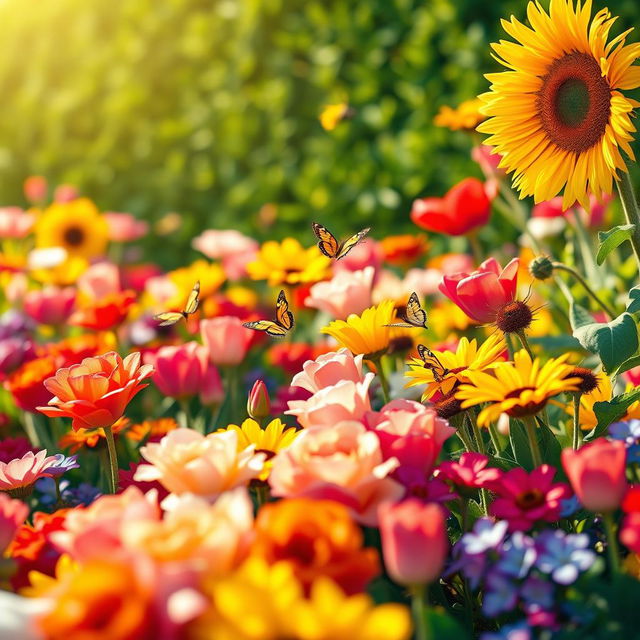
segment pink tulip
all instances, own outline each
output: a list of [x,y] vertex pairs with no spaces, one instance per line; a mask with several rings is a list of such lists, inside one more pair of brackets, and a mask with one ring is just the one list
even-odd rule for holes
[[442,508],[435,504],[424,504],[418,500],[412,498],[396,504],[387,503],[380,506],[378,512],[380,530],[384,562],[389,575],[400,584],[409,586],[429,584],[437,579],[441,574],[448,551],[449,544],[446,529],[445,519]]
[[66,322],[73,310],[76,300],[76,290],[71,287],[61,288],[54,286],[47,286],[40,290],[34,290],[30,291],[25,294],[23,303],[25,312],[39,324],[52,325],[61,325]]
[[398,399],[392,401],[383,407],[380,412],[370,412],[365,415],[364,424],[378,435],[384,459],[395,457],[402,463],[399,472],[418,469],[428,475],[432,471],[443,444],[455,431],[446,420],[439,418],[434,410],[412,400]]
[[471,154],[472,159],[479,165],[486,179],[491,179],[496,177],[496,175],[505,176],[505,171],[498,168],[502,158],[501,154],[495,153],[493,148],[487,145],[481,145],[473,147]]
[[30,176],[24,180],[23,188],[24,194],[27,200],[31,203],[41,203],[46,197],[48,188],[48,184],[46,178],[42,176]]
[[313,394],[323,389],[334,385],[341,381],[351,381],[355,383],[360,383],[374,376],[369,374],[363,374],[362,355],[355,356],[348,350],[343,348],[335,352],[326,353],[321,355],[314,360],[307,360],[303,365],[303,370],[295,375],[292,380],[291,386],[300,387],[307,390]]
[[503,306],[514,300],[516,294],[519,259],[515,257],[502,271],[499,263],[493,257],[482,263],[478,269],[471,274],[461,273],[451,276],[445,275],[440,283],[439,290],[451,300],[472,319],[480,323],[490,323],[495,321],[497,313]]
[[387,476],[397,467],[398,461],[394,459],[383,461],[378,438],[375,433],[366,430],[361,423],[347,420],[333,423],[327,428],[319,427],[304,430],[289,447],[278,453],[272,461],[273,465],[269,479],[273,495],[280,497],[309,497],[315,499],[329,499],[346,505],[360,523],[369,526],[377,525],[377,508],[384,501],[400,499],[405,489]]
[[110,294],[121,292],[120,272],[117,264],[105,261],[92,264],[78,279],[78,288],[79,292],[93,300],[99,300]]
[[371,377],[365,377],[365,381],[361,383],[356,383],[350,380],[344,380],[332,386],[322,389],[313,395],[307,400],[293,400],[288,403],[289,408],[285,413],[289,415],[294,415],[302,426],[306,428],[315,427],[330,427],[340,421],[360,421],[371,408],[368,393]]
[[6,493],[0,493],[0,555],[8,547],[14,536],[17,529],[25,520],[29,513],[29,508],[25,503],[19,500],[10,498]]
[[80,195],[78,189],[73,185],[63,184],[56,187],[54,191],[54,201],[58,203],[66,203],[78,199]]
[[372,306],[372,289],[375,270],[371,265],[360,271],[340,271],[331,280],[317,283],[310,288],[310,296],[306,298],[305,303],[307,307],[315,308],[330,314],[337,319],[345,319],[351,314],[359,314],[365,309]]
[[599,438],[575,451],[571,449],[563,449],[562,454],[562,463],[565,471],[577,496],[586,509],[596,512],[609,512],[615,510],[620,505],[627,490],[627,483],[625,475],[626,463],[626,448],[624,443],[620,441],[609,441],[604,438]]
[[200,326],[203,341],[209,352],[209,360],[219,366],[236,366],[243,361],[253,337],[253,331],[242,326],[242,322],[239,318],[231,316],[223,316],[201,321]]
[[199,394],[202,404],[207,405],[218,403],[222,400],[223,392],[221,380],[216,367],[209,362],[208,350],[203,346],[193,341],[188,343],[176,346],[163,346],[154,355],[149,357],[149,361],[156,369],[153,379],[155,383],[164,395],[180,399],[192,397]]
[[148,232],[149,226],[146,221],[140,220],[131,214],[127,213],[113,212],[108,212],[103,214],[108,226],[110,240],[117,242],[131,242],[139,239],[145,236]]
[[249,416],[257,420],[269,417],[271,410],[269,394],[265,383],[261,380],[257,380],[254,384],[248,396],[247,409]]
[[23,238],[27,236],[31,230],[36,219],[33,214],[25,212],[20,207],[5,207],[0,209],[0,238]]

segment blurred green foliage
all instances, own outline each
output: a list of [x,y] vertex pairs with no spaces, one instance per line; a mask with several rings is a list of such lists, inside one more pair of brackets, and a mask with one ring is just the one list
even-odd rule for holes
[[[181,247],[201,227],[236,227],[259,234],[256,214],[265,203],[276,203],[279,217],[269,233],[278,236],[298,230],[313,219],[320,219],[340,233],[375,221],[378,236],[411,227],[407,214],[413,197],[440,194],[459,179],[477,171],[470,161],[467,135],[436,128],[431,122],[440,104],[456,104],[487,88],[482,74],[498,67],[490,57],[489,43],[501,36],[499,19],[513,13],[524,19],[525,0],[490,2],[475,0],[29,0],[0,0],[0,40],[3,44],[0,73],[0,204],[21,203],[21,181],[30,174],[43,174],[55,183],[73,183],[105,209],[130,211],[153,220],[174,209],[186,215],[175,242]],[[317,118],[324,104],[348,100],[357,115],[331,132],[323,131]],[[638,17],[637,0],[617,0],[608,6],[622,17],[620,29]]]

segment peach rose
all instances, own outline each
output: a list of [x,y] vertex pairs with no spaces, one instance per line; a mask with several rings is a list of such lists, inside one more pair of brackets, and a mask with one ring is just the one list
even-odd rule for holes
[[377,435],[358,422],[346,420],[333,425],[329,428],[314,428],[303,431],[291,446],[276,455],[269,480],[274,497],[308,497],[316,499],[327,499],[342,503],[350,509],[355,519],[366,526],[375,526],[377,522],[377,508],[384,500],[398,500],[405,491],[398,483],[387,477],[398,465],[397,459],[383,460]]
[[348,380],[341,381],[334,385],[322,389],[306,400],[292,400],[288,402],[288,409],[285,413],[289,415],[294,415],[303,427],[308,428],[319,426],[331,426],[338,422],[348,420],[354,421],[361,420],[370,408],[368,390],[372,377],[365,376],[364,381],[359,383]]
[[205,436],[191,429],[180,428],[171,431],[158,443],[149,443],[140,449],[141,456],[151,464],[142,464],[136,470],[134,480],[148,482],[158,481],[169,491],[176,494],[191,493],[211,499],[215,498],[225,491],[248,484],[250,480],[258,477],[264,466],[265,453],[256,454],[254,444],[238,452],[237,432],[233,431],[216,432]]
[[321,355],[314,360],[307,360],[303,365],[303,370],[295,375],[291,382],[291,386],[300,387],[307,390],[313,394],[323,389],[334,385],[341,381],[351,381],[355,383],[362,383],[375,375],[371,373],[364,375],[362,365],[363,355],[354,356],[348,349],[343,348],[335,352],[330,352]]
[[372,289],[375,270],[373,266],[368,266],[358,271],[340,271],[330,280],[317,283],[310,288],[310,296],[305,299],[305,305],[328,313],[338,319],[345,319],[351,314],[359,314],[365,309],[372,305]]

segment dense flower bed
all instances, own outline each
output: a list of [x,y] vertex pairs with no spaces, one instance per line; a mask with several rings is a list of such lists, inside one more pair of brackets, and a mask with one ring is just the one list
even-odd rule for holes
[[[507,71],[489,76],[491,91],[455,109],[441,110],[436,125],[492,135],[472,152],[486,179],[466,178],[442,197],[416,200],[408,215],[421,231],[379,238],[374,225],[342,240],[317,221],[293,237],[261,243],[235,230],[204,230],[191,241],[200,257],[168,273],[138,249],[148,225],[126,213],[103,212],[69,186],[50,191],[43,177],[30,177],[23,186],[30,208],[0,208],[0,273],[5,309],[0,318],[0,372],[3,384],[0,436],[0,637],[78,640],[346,640],[594,638],[635,637],[640,584],[640,344],[638,340],[640,215],[625,164],[635,129],[630,116],[637,104],[624,91],[640,87],[640,44],[625,44],[626,33],[606,43],[614,20],[604,9],[591,18],[591,5],[553,0],[549,12],[530,4],[527,27],[514,18],[503,26],[513,40],[493,45]],[[321,123],[332,130],[350,116],[348,104],[328,106]],[[459,251],[436,255],[425,231],[446,235]],[[519,232],[520,245],[492,243],[501,224]],[[537,202],[530,211],[508,184],[506,170],[514,174],[513,188]],[[622,210],[626,224],[613,225]]]

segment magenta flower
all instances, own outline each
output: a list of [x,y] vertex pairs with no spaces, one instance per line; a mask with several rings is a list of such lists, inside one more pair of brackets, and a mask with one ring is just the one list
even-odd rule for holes
[[566,483],[553,483],[556,469],[546,463],[528,473],[522,468],[513,469],[505,473],[490,487],[498,496],[491,505],[490,513],[494,516],[508,521],[510,531],[527,531],[538,521],[555,522],[560,516],[562,500],[569,496],[570,490]]
[[488,456],[473,452],[469,452],[461,455],[459,461],[446,461],[439,465],[438,472],[438,478],[447,481],[456,486],[474,489],[486,487],[498,481],[502,474],[501,470],[494,468],[486,468],[489,460]]

